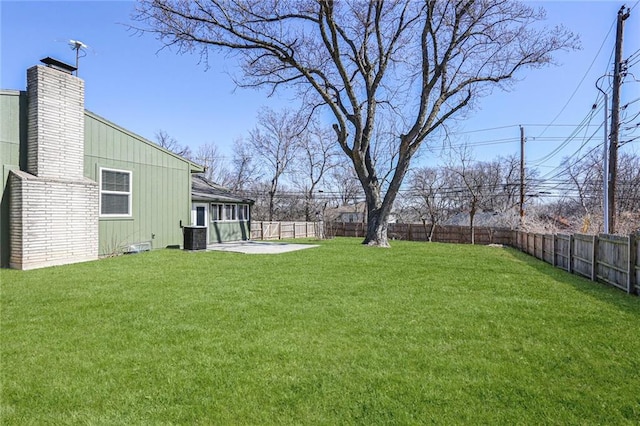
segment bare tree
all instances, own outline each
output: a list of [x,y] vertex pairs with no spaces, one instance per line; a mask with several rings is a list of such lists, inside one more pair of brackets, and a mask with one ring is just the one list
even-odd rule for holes
[[428,241],[432,241],[433,235],[437,226],[448,217],[451,211],[451,198],[447,196],[449,183],[445,177],[445,170],[441,168],[425,167],[421,167],[411,172],[409,176],[409,184],[410,192],[415,201],[412,205],[414,209],[418,212],[426,233],[427,231],[427,222],[431,226],[427,235]]
[[[620,212],[621,217],[616,220],[617,226],[619,232],[637,232],[640,227],[640,222],[637,221],[640,211],[640,156],[632,152],[622,152],[619,154],[617,174],[618,182],[617,188],[618,190],[617,198],[619,206],[616,210]],[[634,219],[633,212],[636,213],[635,220],[636,218],[635,226],[627,223],[626,218]]]
[[[490,176],[497,178],[490,182],[495,186],[489,190],[495,195],[492,197],[488,197],[482,207],[485,210],[500,212],[506,212],[515,209],[519,204],[520,176],[520,159],[514,154],[506,157],[500,156],[494,160],[486,162],[486,168]],[[528,174],[530,182],[538,172],[534,169],[530,169]],[[534,185],[530,183],[525,187],[534,190]]]
[[[593,150],[578,158],[568,158],[563,161],[563,177],[558,184],[563,198],[554,204],[555,210],[571,217],[582,225],[575,230],[586,233],[603,231],[603,174],[601,153],[597,150]],[[618,160],[616,193],[617,209],[616,222],[620,232],[634,232],[637,227],[637,217],[633,214],[640,211],[640,156],[630,152],[622,152]]]
[[327,194],[331,194],[331,198],[335,200],[337,206],[352,204],[356,204],[359,198],[361,201],[364,196],[362,188],[358,181],[357,177],[353,168],[343,162],[338,162],[328,175],[327,184],[328,189]]
[[229,188],[233,190],[242,192],[250,189],[261,177],[255,160],[255,156],[247,142],[241,138],[234,140],[233,147],[232,169],[229,174]]
[[468,211],[471,236],[471,244],[475,244],[475,233],[474,222],[475,216],[482,204],[486,202],[492,195],[498,183],[498,177],[495,175],[494,170],[485,163],[475,161],[468,149],[464,148],[459,151],[459,162],[450,164],[447,168],[454,180],[456,189],[455,194],[461,209]]
[[182,157],[189,158],[191,154],[191,148],[187,145],[182,145],[173,137],[169,135],[166,131],[162,130],[158,130],[155,134],[156,142],[158,145]]
[[330,129],[324,129],[314,123],[300,136],[298,156],[294,165],[293,179],[295,186],[304,193],[305,206],[304,211],[305,221],[312,221],[316,209],[314,203],[317,198],[316,193],[319,184],[325,179],[327,174],[336,166],[336,161],[337,153],[335,149],[335,145],[332,141],[334,135]]
[[[454,150],[449,163],[445,168],[443,179],[447,182],[446,197],[451,199],[450,205],[455,205],[458,210],[468,213],[471,236],[471,242],[475,243],[475,222],[476,214],[482,212],[493,213],[492,223],[504,226],[514,227],[518,222],[516,208],[519,204],[519,173],[519,164],[515,157],[499,157],[495,160],[487,161],[475,161],[472,153],[467,147],[463,147],[459,150]],[[528,186],[531,192],[525,200],[528,206],[536,196],[536,187],[533,183]],[[537,172],[532,170],[530,175],[535,176]]]
[[269,202],[267,194],[268,194],[268,183],[261,181],[257,181],[245,188],[242,192],[246,197],[255,200],[251,210],[251,214],[252,220],[259,221],[264,221],[269,220]]
[[259,114],[257,127],[251,131],[248,142],[268,179],[268,195],[269,199],[268,220],[273,220],[275,208],[274,203],[280,180],[284,173],[288,171],[295,156],[295,152],[300,142],[300,136],[305,123],[301,116],[289,110],[278,112],[265,107]]
[[208,179],[224,187],[230,187],[231,181],[230,172],[226,166],[227,162],[221,152],[218,146],[214,143],[206,143],[199,146],[196,151],[191,157],[191,160],[205,168],[204,176]]
[[[537,25],[544,17],[544,12],[517,2],[498,0],[433,0],[357,1],[306,0],[296,1],[266,0],[212,0],[208,2],[173,0],[142,0],[138,6],[136,19],[146,24],[144,31],[155,33],[166,46],[175,46],[182,52],[200,51],[205,61],[210,47],[237,54],[244,74],[239,80],[240,85],[276,89],[283,85],[298,89],[303,100],[315,107],[325,106],[331,114],[337,143],[351,162],[366,196],[368,221],[364,243],[388,247],[387,232],[389,215],[412,159],[425,140],[433,138],[445,123],[472,105],[478,98],[491,92],[492,87],[505,87],[520,69],[540,67],[551,62],[551,54],[559,50],[577,47],[577,38],[563,27],[545,28]],[[373,134],[380,114],[396,115],[399,131],[395,136],[397,157],[386,191],[372,157]]]

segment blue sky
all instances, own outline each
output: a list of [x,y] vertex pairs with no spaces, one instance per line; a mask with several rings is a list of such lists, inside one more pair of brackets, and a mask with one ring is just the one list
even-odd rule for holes
[[[86,81],[86,108],[135,133],[153,140],[155,132],[161,129],[193,149],[204,143],[215,142],[226,156],[231,156],[231,141],[247,134],[255,125],[257,112],[263,105],[278,109],[296,102],[285,94],[268,98],[266,92],[235,88],[230,76],[236,70],[233,60],[218,55],[207,70],[197,56],[180,56],[168,50],[158,50],[162,47],[153,37],[134,35],[127,28],[135,3],[126,1],[0,1],[1,51],[0,88],[25,90],[26,68],[39,63],[39,59],[49,56],[71,63],[75,62],[74,52],[67,45],[68,39],[81,40],[89,46],[86,57],[80,59],[79,75]],[[470,143],[478,160],[519,152],[519,124],[524,126],[527,139],[527,162],[538,166],[543,174],[551,172],[563,156],[586,151],[602,141],[602,130],[591,141],[587,138],[604,119],[601,111],[591,117],[589,130],[580,130],[576,139],[563,144],[581,122],[589,117],[598,93],[594,85],[598,77],[611,71],[617,11],[623,3],[616,1],[545,1],[529,3],[534,6],[542,6],[548,11],[548,25],[562,24],[581,35],[583,50],[556,55],[559,65],[518,75],[521,81],[508,93],[498,91],[480,101],[480,107],[456,125],[456,140]],[[640,47],[640,6],[633,9],[625,27],[625,58],[637,52]],[[640,84],[631,78],[623,87],[623,103],[640,98]],[[425,153],[419,160],[427,164],[436,162],[431,154]],[[632,115],[640,111],[640,101],[628,107]],[[562,150],[544,161],[539,162],[561,145],[566,145]],[[622,148],[638,151],[640,144],[636,141]],[[640,63],[630,69],[640,81]],[[634,8],[638,1],[626,3]]]

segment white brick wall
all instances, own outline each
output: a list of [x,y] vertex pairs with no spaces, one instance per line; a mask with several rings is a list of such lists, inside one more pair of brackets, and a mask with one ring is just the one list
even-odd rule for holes
[[28,126],[27,171],[12,171],[9,178],[10,196],[10,268],[30,269],[98,259],[98,223],[99,191],[97,183],[84,177],[84,82],[76,77],[51,68],[37,66],[28,70]]
[[28,152],[27,171],[34,176],[70,179],[79,179],[83,177],[84,152],[84,81],[74,76],[49,67],[35,66],[27,70],[28,116]]
[[47,179],[33,176],[24,172],[12,171],[10,175],[11,199],[10,215],[11,231],[10,243],[11,247],[10,267],[18,269],[29,269],[98,259],[98,185],[89,179],[75,180]]

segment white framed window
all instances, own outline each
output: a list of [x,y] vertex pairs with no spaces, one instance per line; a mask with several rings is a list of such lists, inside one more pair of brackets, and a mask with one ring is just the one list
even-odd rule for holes
[[225,204],[211,204],[211,222],[224,221],[233,221],[242,220],[246,221],[249,220],[249,205]]
[[250,219],[249,216],[249,206],[247,205],[240,205],[238,206],[239,214],[239,220],[243,221],[247,221]]
[[211,221],[214,222],[223,220],[223,205],[221,204],[211,204]]
[[233,204],[226,204],[224,205],[225,209],[225,215],[224,219],[228,221],[232,221],[237,220],[237,205]]
[[104,168],[100,168],[100,217],[132,217],[132,172],[130,171]]

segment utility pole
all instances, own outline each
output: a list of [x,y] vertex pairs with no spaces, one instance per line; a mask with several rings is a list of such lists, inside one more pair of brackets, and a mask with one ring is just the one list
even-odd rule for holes
[[524,219],[524,210],[525,188],[525,137],[524,128],[520,125],[520,144],[521,148],[520,163],[520,200],[519,205],[520,209],[519,213],[520,217],[520,226],[522,227]]
[[617,154],[619,133],[620,91],[622,80],[622,66],[623,44],[624,21],[629,17],[630,13],[628,7],[625,13],[626,6],[622,6],[619,11],[617,17],[617,22],[614,69],[612,101],[611,128],[609,154],[609,163],[608,212],[610,233],[615,233],[616,197],[617,163]]
[[[608,159],[609,151],[608,149],[610,136],[608,130],[608,124],[609,120],[608,111],[609,106],[608,95],[606,91],[601,89],[598,84],[602,78],[607,77],[607,75],[602,75],[596,82],[595,87],[604,95],[604,119],[603,124],[604,128],[603,151],[603,216],[604,234],[609,234],[609,201],[608,196],[609,180],[609,172]],[[597,107],[597,103],[593,105],[594,111]]]
[[609,182],[608,145],[608,140],[609,136],[608,129],[608,96],[606,92],[602,91],[604,95],[604,137],[603,168],[603,211],[604,231],[605,235],[610,233],[609,213]]

